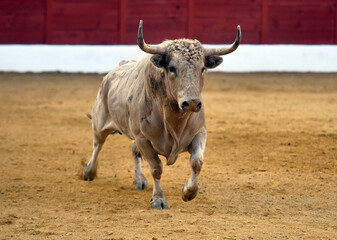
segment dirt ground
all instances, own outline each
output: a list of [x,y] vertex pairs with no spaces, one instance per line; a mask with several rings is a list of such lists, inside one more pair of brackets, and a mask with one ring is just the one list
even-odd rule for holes
[[162,182],[170,210],[151,210],[152,179],[144,161],[144,171],[150,185],[150,190],[136,191],[133,185],[134,164],[131,153],[131,141],[123,136],[115,135],[109,137],[100,155],[98,178],[90,183],[79,179],[82,164],[90,158],[92,145],[91,124],[84,114],[90,111],[102,79],[102,75],[86,74],[63,74],[55,73],[33,74],[0,73],[0,202],[0,239],[253,239],[337,239],[337,74],[301,74],[279,73],[230,74],[208,73],[203,95],[207,118],[208,138],[204,163],[200,178],[201,189],[197,198],[190,202],[181,201],[181,189],[189,177],[190,171],[187,154],[182,154],[173,166],[164,166]]

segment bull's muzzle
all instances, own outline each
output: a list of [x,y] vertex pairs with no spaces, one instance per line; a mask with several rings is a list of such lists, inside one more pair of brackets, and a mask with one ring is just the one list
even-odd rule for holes
[[192,99],[193,100],[184,101],[181,103],[180,108],[184,111],[198,112],[200,111],[202,106],[202,102],[200,100]]

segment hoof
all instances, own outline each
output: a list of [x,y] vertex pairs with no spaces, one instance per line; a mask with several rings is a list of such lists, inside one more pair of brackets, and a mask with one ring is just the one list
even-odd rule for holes
[[94,180],[94,179],[96,176],[96,172],[90,171],[88,171],[88,168],[86,163],[84,166],[82,177],[84,178],[82,179],[86,181],[90,181]]
[[94,179],[94,177],[90,177],[86,176],[83,175],[83,180],[86,181],[93,181]]
[[190,187],[186,187],[186,185],[183,187],[182,192],[183,193],[182,198],[184,202],[185,200],[185,202],[193,200],[197,195],[199,190],[199,186],[197,183],[197,185]]
[[147,189],[149,188],[148,183],[144,175],[142,175],[138,177],[135,176],[133,183],[135,186],[136,190],[142,190]]
[[166,199],[164,198],[152,198],[151,201],[151,208],[160,210],[167,209],[168,209],[168,205]]

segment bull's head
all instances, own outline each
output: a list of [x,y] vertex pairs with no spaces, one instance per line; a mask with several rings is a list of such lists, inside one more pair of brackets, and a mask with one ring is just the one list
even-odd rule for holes
[[159,45],[152,45],[150,46],[145,43],[143,36],[143,24],[141,19],[140,21],[138,32],[138,45],[143,51],[154,55],[151,57],[151,61],[156,67],[164,69],[166,81],[165,80],[166,89],[168,97],[175,100],[182,111],[187,111],[198,112],[202,107],[201,96],[201,92],[203,85],[205,70],[217,67],[218,65],[222,63],[223,59],[218,56],[229,54],[237,49],[241,40],[241,30],[239,25],[238,27],[236,39],[230,46],[219,48],[204,48],[199,41],[195,40],[183,39],[166,41]]

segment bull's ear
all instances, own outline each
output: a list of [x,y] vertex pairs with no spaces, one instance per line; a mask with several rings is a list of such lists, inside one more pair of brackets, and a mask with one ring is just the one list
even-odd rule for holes
[[214,68],[221,64],[223,61],[224,60],[220,57],[218,56],[209,56],[205,57],[205,67],[208,68]]
[[160,68],[164,68],[168,66],[167,56],[165,55],[156,54],[152,56],[150,60],[151,60],[151,61],[156,67]]

